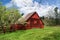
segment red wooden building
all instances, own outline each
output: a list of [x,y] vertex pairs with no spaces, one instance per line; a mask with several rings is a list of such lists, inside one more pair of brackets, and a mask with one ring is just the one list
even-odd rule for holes
[[31,13],[30,13],[26,15],[25,14],[22,18],[18,19],[17,23],[10,27],[13,27],[15,29],[25,29],[38,28],[44,28],[44,24],[37,13],[38,12],[33,12]]

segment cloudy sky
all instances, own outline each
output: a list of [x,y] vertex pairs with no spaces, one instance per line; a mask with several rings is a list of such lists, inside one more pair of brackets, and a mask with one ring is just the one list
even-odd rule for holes
[[40,16],[46,15],[47,14],[49,10],[53,10],[54,7],[58,7],[60,10],[60,0],[0,0],[1,3],[2,1],[3,5],[4,5],[8,8],[12,7],[13,5],[17,7],[17,8],[20,12],[25,14],[36,11],[39,15]]

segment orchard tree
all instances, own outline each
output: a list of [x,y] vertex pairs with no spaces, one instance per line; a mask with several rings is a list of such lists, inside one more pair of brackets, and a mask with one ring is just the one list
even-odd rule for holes
[[8,18],[9,23],[15,23],[21,16],[21,14],[17,11],[19,10],[13,8],[11,9],[10,9],[6,11],[6,16],[7,14]]
[[6,9],[6,7],[2,5],[1,1],[0,3],[0,26],[2,29],[2,31],[6,31],[4,29],[4,19],[3,21],[2,17],[5,13]]
[[8,9],[4,6],[3,7],[2,3],[0,3],[0,26],[2,29],[3,30],[4,30],[4,26],[8,27],[9,26],[11,25],[9,24],[13,24],[22,16],[17,9],[13,7]]

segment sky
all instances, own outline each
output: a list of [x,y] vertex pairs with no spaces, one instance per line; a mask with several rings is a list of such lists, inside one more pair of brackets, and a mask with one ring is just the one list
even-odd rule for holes
[[40,15],[38,16],[43,16],[47,14],[48,12],[48,11],[52,10],[56,7],[58,7],[60,10],[60,0],[0,0],[1,3],[2,1],[2,4],[6,6],[8,8],[12,7],[13,5],[19,8],[16,8],[22,13],[27,14],[31,12],[37,11],[36,12]]

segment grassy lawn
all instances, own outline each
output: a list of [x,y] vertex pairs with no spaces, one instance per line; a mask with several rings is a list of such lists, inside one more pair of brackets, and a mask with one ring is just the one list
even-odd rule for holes
[[51,27],[53,26],[49,27],[50,26],[47,27],[46,25],[44,29],[36,29],[24,30],[20,30],[15,32],[3,34],[0,34],[0,40],[60,40],[60,27],[58,26]]

